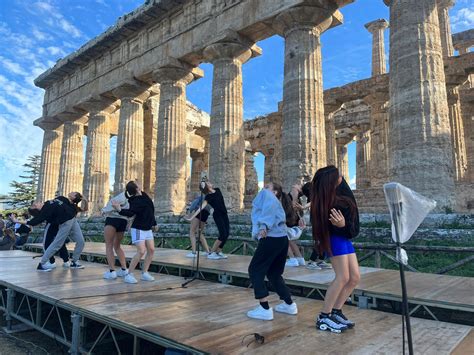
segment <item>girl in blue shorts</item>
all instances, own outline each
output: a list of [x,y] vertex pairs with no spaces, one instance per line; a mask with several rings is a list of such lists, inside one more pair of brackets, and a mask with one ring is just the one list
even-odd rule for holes
[[347,299],[360,280],[359,266],[351,239],[359,234],[359,219],[357,205],[352,191],[335,166],[328,166],[317,171],[312,181],[311,206],[312,227],[313,238],[321,254],[325,253],[330,256],[332,266],[335,272],[335,278],[327,290],[323,308],[316,321],[316,327],[321,330],[327,330],[333,332],[340,333],[349,328],[354,327],[355,323],[347,319],[341,310]]

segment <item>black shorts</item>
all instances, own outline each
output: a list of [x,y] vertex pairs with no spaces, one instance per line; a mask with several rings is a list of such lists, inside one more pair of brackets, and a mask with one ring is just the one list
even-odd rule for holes
[[121,218],[107,217],[105,221],[105,226],[109,225],[115,228],[116,230],[116,232],[125,232],[128,222],[126,219]]
[[210,214],[208,210],[207,209],[203,209],[195,218],[201,221],[202,222],[206,223]]

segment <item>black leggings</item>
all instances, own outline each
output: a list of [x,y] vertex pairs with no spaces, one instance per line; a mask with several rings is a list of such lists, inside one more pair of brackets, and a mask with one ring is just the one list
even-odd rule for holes
[[220,243],[219,247],[221,250],[224,246],[229,236],[230,230],[230,225],[229,221],[228,216],[227,214],[213,214],[214,221],[217,227],[219,232],[219,235],[218,240],[222,243]]
[[267,237],[259,240],[257,248],[248,268],[249,276],[254,288],[255,298],[260,299],[267,297],[269,293],[265,283],[265,275],[275,289],[281,300],[287,300],[291,299],[290,290],[286,285],[282,275],[284,271],[288,249],[288,239],[285,235],[284,237]]
[[[46,250],[53,241],[56,236],[58,232],[59,226],[56,224],[47,224],[45,230],[44,250]],[[64,243],[57,253],[62,258],[64,262],[68,262],[69,260],[69,253],[66,247],[66,243]],[[49,260],[51,264],[52,263],[55,263],[55,259],[53,255]]]

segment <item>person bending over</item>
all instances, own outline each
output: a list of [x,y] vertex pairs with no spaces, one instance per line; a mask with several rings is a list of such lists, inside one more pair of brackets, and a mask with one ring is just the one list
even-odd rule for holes
[[[104,231],[104,236],[106,247],[106,255],[109,268],[110,269],[103,274],[104,279],[112,280],[118,277],[125,277],[128,273],[125,254],[121,246],[121,242],[124,236],[124,232],[126,231],[129,219],[128,217],[120,215],[113,206],[114,203],[118,203],[121,209],[129,209],[129,205],[128,198],[131,197],[127,192],[122,192],[111,199],[101,211],[103,216],[106,216]],[[114,250],[119,260],[121,268],[115,272],[115,261]]]
[[201,191],[205,196],[205,202],[203,205],[203,209],[208,203],[213,209],[213,218],[219,232],[219,237],[214,243],[211,249],[211,253],[208,255],[208,259],[216,260],[221,259],[227,259],[227,256],[223,254],[222,250],[229,236],[230,228],[227,210],[221,190],[218,188],[214,188],[211,182],[202,182],[200,186]]
[[321,330],[327,330],[333,332],[340,333],[346,329],[354,327],[355,323],[347,319],[342,312],[342,307],[360,280],[360,276],[358,263],[354,248],[350,240],[359,234],[359,220],[357,204],[351,190],[335,166],[328,166],[317,171],[312,182],[312,190],[311,215],[313,227],[313,237],[321,252],[329,255],[335,274],[335,278],[330,285],[326,293],[323,308],[316,321],[316,327]]
[[297,315],[297,306],[292,300],[289,288],[286,285],[282,276],[284,271],[288,247],[288,241],[285,212],[280,201],[283,193],[280,185],[274,183],[270,183],[257,195],[252,204],[252,237],[258,239],[258,244],[248,269],[249,277],[254,288],[255,298],[260,302],[258,307],[246,313],[248,317],[263,320],[273,320],[273,309],[269,306],[268,299],[269,293],[265,283],[265,276],[266,276],[283,302],[275,307],[275,311],[292,315]]
[[38,271],[50,271],[53,267],[50,262],[50,258],[54,256],[63,246],[68,236],[75,242],[75,247],[70,265],[71,269],[80,269],[85,268],[78,262],[85,244],[82,231],[76,217],[77,213],[87,211],[87,201],[84,200],[82,208],[77,205],[84,199],[79,192],[70,192],[67,197],[59,196],[54,199],[44,203],[40,202],[34,202],[28,210],[29,214],[34,217],[25,223],[30,226],[35,226],[45,221],[49,223],[58,225],[58,231],[52,242],[46,249],[37,268]]
[[143,256],[145,256],[141,278],[142,281],[154,281],[154,277],[149,274],[148,270],[153,258],[154,252],[154,239],[153,232],[157,230],[157,225],[154,213],[155,210],[153,202],[147,194],[140,189],[136,182],[131,181],[126,184],[126,193],[129,197],[129,209],[122,209],[119,201],[112,202],[112,206],[117,210],[120,215],[128,217],[135,217],[131,226],[131,233],[132,243],[136,246],[137,250],[129,265],[129,272],[124,278],[124,282],[132,284],[136,284],[138,280],[134,277],[133,272]]

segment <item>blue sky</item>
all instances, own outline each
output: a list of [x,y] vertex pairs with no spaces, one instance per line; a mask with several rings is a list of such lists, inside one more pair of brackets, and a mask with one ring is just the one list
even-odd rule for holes
[[[117,18],[141,5],[144,0],[0,0],[0,133],[0,194],[7,193],[9,189],[9,182],[15,179],[22,173],[22,166],[28,155],[41,154],[42,131],[32,125],[33,120],[41,116],[43,90],[35,87],[32,81],[60,58],[65,56],[115,23]],[[330,88],[370,76],[371,37],[364,27],[365,23],[380,18],[388,19],[388,9],[381,0],[357,0],[352,4],[342,9],[345,19],[345,24],[328,31],[322,35],[323,72],[324,88]],[[284,40],[277,35],[257,44],[263,49],[263,55],[248,62],[243,66],[244,117],[248,119],[275,111],[282,98]],[[209,113],[211,100],[212,66],[204,63],[201,68],[205,71],[205,77],[189,85],[187,93],[189,100]],[[450,13],[454,33],[474,27],[474,0],[459,0]],[[353,143],[349,149],[351,179],[355,174],[355,148]],[[262,176],[263,163],[261,158],[258,164],[259,176]]]

